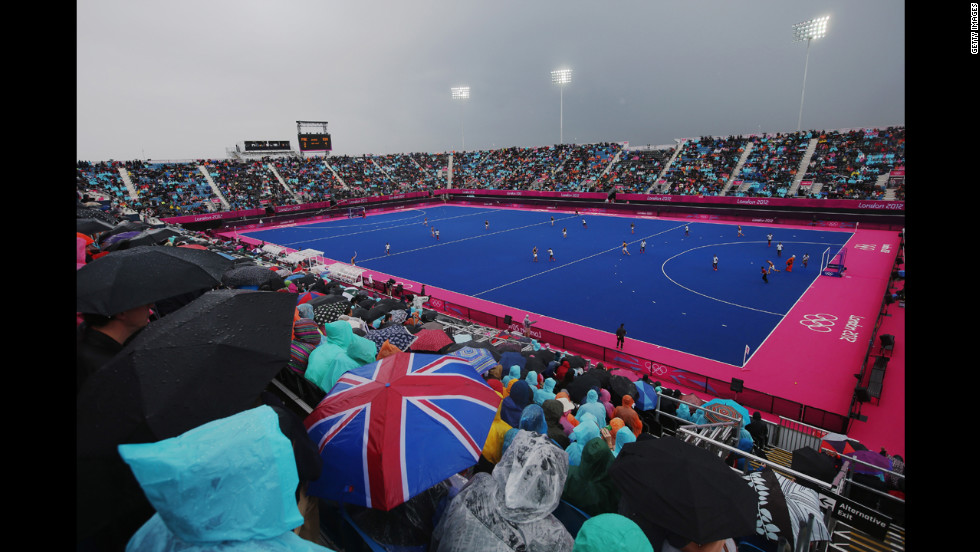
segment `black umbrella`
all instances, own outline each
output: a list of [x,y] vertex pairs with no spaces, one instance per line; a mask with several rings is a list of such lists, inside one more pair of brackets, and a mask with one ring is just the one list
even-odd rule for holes
[[260,287],[267,284],[271,289],[276,290],[281,288],[285,285],[282,277],[268,267],[257,265],[246,265],[242,266],[238,266],[227,271],[221,276],[221,282],[226,286],[232,288],[250,286],[256,286]]
[[291,294],[227,290],[211,291],[160,320],[152,322],[106,365],[88,378],[76,398],[76,449],[79,525],[90,529],[121,514],[120,505],[138,503],[129,492],[139,492],[117,452],[117,444],[151,442],[176,436],[203,424],[253,407],[267,385],[290,359],[292,324],[295,299]]
[[626,515],[642,526],[654,525],[699,544],[735,537],[754,534],[758,509],[758,494],[741,476],[716,455],[676,438],[663,437],[637,441],[624,446],[608,471],[621,493],[629,511]]
[[589,390],[593,388],[602,388],[602,380],[597,376],[596,371],[588,371],[577,377],[564,388],[572,401],[578,404],[584,404]]
[[335,303],[341,303],[350,304],[349,300],[345,296],[338,294],[325,294],[313,298],[308,301],[308,304],[315,307],[321,305]]
[[84,234],[91,235],[109,231],[115,227],[113,225],[101,219],[95,218],[78,218],[76,221],[76,231]]
[[221,275],[232,265],[229,259],[210,251],[171,247],[139,247],[125,250],[112,252],[89,263],[76,272],[76,312],[100,314],[110,316],[132,308],[179,295],[211,288],[220,283]]
[[623,397],[629,395],[634,399],[634,402],[638,400],[639,396],[636,386],[629,378],[619,375],[610,375],[608,385],[608,387],[613,405],[618,406],[622,404]]
[[[833,481],[837,473],[836,461],[828,455],[809,447],[802,447],[792,452],[791,469],[829,483]],[[814,486],[816,485],[805,480],[801,479],[800,483],[806,486]]]
[[79,454],[94,454],[113,450],[116,444],[123,443],[138,426],[144,425],[156,439],[173,437],[208,421],[233,414],[253,406],[260,393],[275,375],[290,359],[295,298],[289,294],[234,290],[218,290],[209,292],[165,317],[152,322],[104,367],[88,378],[78,395],[76,420]]

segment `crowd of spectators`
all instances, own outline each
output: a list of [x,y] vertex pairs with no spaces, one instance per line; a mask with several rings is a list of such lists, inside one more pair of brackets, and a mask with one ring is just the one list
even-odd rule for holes
[[717,137],[704,136],[684,142],[678,155],[663,177],[666,181],[664,194],[714,196],[722,193],[744,150],[746,141],[742,136]]
[[629,193],[645,193],[655,185],[658,177],[674,153],[675,147],[664,149],[623,150],[620,158],[601,179],[599,187],[601,191],[613,189],[620,192]]
[[296,204],[295,200],[267,167],[267,162],[264,158],[260,160],[211,159],[204,162],[204,166],[228,203],[230,210],[242,210],[268,206]]
[[905,127],[889,127],[884,129],[856,129],[844,131],[827,131],[819,134],[817,146],[807,169],[805,178],[821,185],[818,192],[810,197],[836,199],[883,199],[885,187],[877,185],[880,177],[889,173],[893,168],[904,165]]
[[[136,161],[78,162],[76,184],[79,192],[108,197],[117,207],[163,217],[203,213],[213,210],[237,210],[433,190],[448,186],[449,158],[453,155],[452,187],[477,189],[649,193],[711,196],[720,194],[841,199],[884,199],[886,188],[877,184],[894,168],[904,166],[905,127],[890,128],[819,131],[757,136],[700,137],[682,142],[674,160],[675,148],[629,149],[618,143],[566,144],[543,147],[516,147],[449,153],[425,153],[315,157],[285,156],[248,160],[230,159],[156,163]],[[737,165],[750,142],[752,147],[735,180],[743,184],[739,189],[725,190]],[[803,175],[797,173],[811,140],[818,141]],[[226,207],[215,194],[200,170],[203,166],[227,202]],[[137,196],[132,198],[119,172],[126,171]],[[905,199],[904,181],[892,191],[895,199]],[[792,191],[795,177],[814,185]]]
[[769,135],[753,137],[750,141],[753,146],[736,179],[741,180],[746,189],[745,195],[771,197],[785,197],[790,190],[812,136],[810,132],[801,132],[797,133]]

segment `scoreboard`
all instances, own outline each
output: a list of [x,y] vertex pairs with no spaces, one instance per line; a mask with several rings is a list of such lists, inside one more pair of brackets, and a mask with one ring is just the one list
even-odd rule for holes
[[286,141],[245,141],[244,144],[246,152],[259,151],[275,151],[290,150],[290,143],[287,139]]
[[329,134],[299,134],[298,137],[299,147],[300,151],[332,151],[331,138]]

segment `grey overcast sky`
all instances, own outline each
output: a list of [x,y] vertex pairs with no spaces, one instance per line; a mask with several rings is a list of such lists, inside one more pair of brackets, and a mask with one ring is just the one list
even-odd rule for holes
[[[435,152],[607,141],[643,145],[673,144],[674,138],[797,131],[807,54],[806,42],[794,42],[792,24],[829,15],[827,35],[810,43],[802,117],[804,130],[905,125],[905,2],[893,0],[695,0],[622,0],[607,2],[568,0],[380,0],[368,1],[300,0],[169,0],[163,3],[126,0],[80,0],[77,4],[77,160],[227,158],[226,149],[246,140],[288,140],[297,149],[297,121],[327,121],[335,155]],[[550,81],[551,70],[565,67],[573,69],[572,81],[561,89]],[[451,87],[470,86],[469,100],[451,100]]]

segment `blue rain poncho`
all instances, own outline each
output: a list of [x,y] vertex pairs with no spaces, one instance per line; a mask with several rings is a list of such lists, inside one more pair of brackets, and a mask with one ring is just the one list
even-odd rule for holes
[[554,399],[556,396],[554,389],[557,382],[551,377],[545,379],[541,387],[543,388],[534,390],[534,400],[535,404],[542,405],[547,400]]
[[510,367],[508,375],[503,378],[502,381],[503,387],[506,388],[510,381],[514,379],[520,379],[521,367],[518,365],[514,365]]
[[295,496],[299,480],[291,442],[280,430],[278,415],[267,405],[202,425],[179,436],[154,443],[118,445],[119,454],[129,466],[157,513],[138,530],[129,541],[126,551],[190,551],[197,552],[242,550],[323,551],[328,549],[301,538],[291,531],[304,523]]
[[581,423],[583,415],[587,413],[592,414],[595,418],[597,423],[601,426],[606,424],[606,410],[604,405],[599,402],[599,393],[594,389],[590,389],[586,395],[585,403],[580,406],[575,417]]
[[593,439],[600,436],[600,428],[595,418],[592,414],[586,413],[579,418],[580,422],[573,430],[569,436],[571,443],[566,449],[569,459],[569,464],[573,466],[580,464],[583,449],[588,442]]

